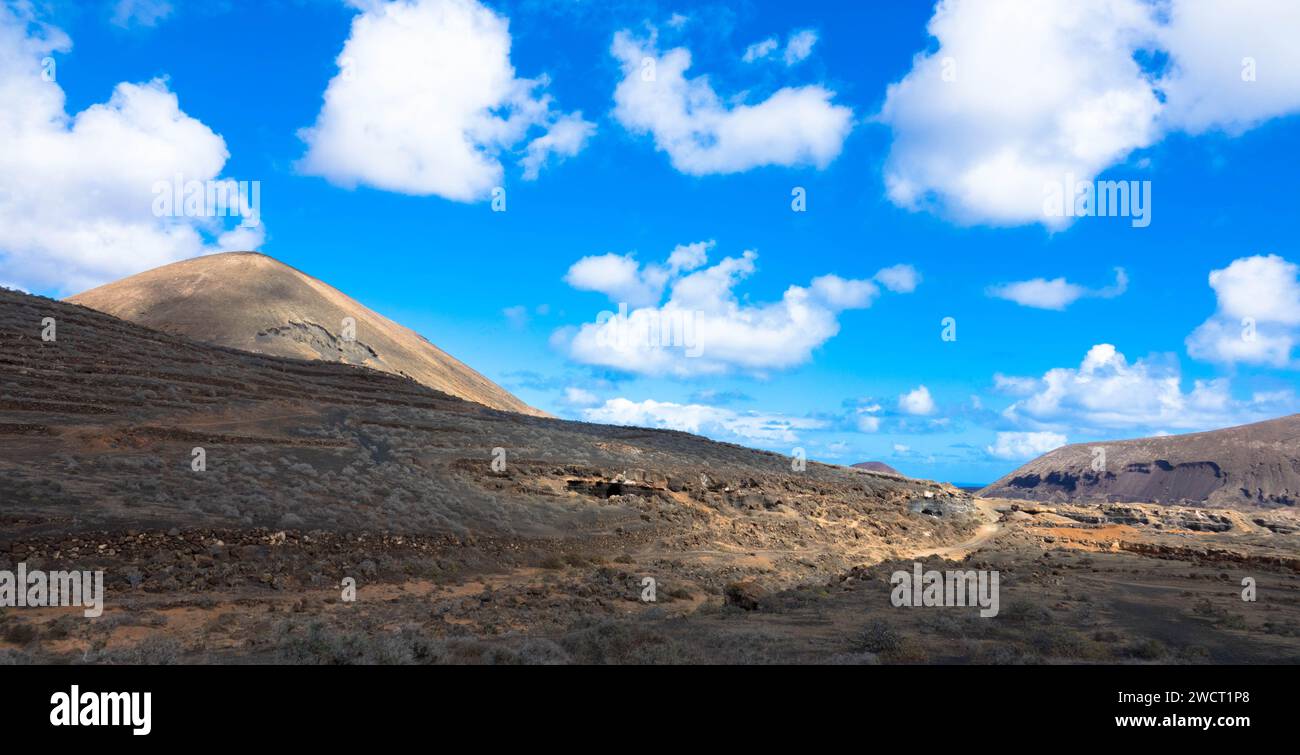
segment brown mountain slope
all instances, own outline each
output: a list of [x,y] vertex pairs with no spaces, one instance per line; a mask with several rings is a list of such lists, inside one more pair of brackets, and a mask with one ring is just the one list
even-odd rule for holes
[[[780,543],[801,548],[817,543],[851,563],[862,563],[859,552],[905,542],[930,545],[961,539],[970,522],[912,512],[915,501],[964,503],[968,497],[946,486],[811,463],[794,473],[787,457],[672,431],[589,424],[494,410],[389,374],[326,361],[299,361],[213,346],[139,326],[90,309],[0,289],[0,569],[9,550],[4,543],[23,527],[38,535],[84,528],[119,530],[138,526],[303,527],[329,530],[576,538],[617,537],[618,544],[585,544],[591,552],[669,538],[692,551],[703,542],[739,553]],[[42,340],[46,317],[57,322],[57,339]],[[205,469],[193,468],[194,449],[203,448]]]
[[[1116,501],[1198,504],[1231,507],[1262,506],[1294,506],[1300,502],[1300,414],[1267,421],[1201,433],[1064,446],[1030,462],[980,491],[980,495],[1050,501]],[[1105,466],[1099,472],[1093,469],[1096,448],[1105,450]]]
[[[327,284],[264,255],[247,251],[205,256],[160,267],[72,296],[68,301],[162,331],[209,343],[267,355],[348,363],[408,377],[430,387],[495,409],[545,416],[411,330],[376,313]],[[345,317],[355,321],[354,340],[344,340]]]

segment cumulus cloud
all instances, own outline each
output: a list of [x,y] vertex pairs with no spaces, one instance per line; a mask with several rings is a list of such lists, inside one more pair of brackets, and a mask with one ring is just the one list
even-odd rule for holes
[[786,417],[782,415],[753,412],[742,412],[700,404],[681,404],[648,400],[636,402],[622,397],[608,400],[603,405],[583,410],[582,415],[587,421],[618,425],[671,429],[727,440],[768,443],[798,441],[798,431],[822,429],[826,424],[821,420]]
[[1068,438],[1062,434],[1044,431],[1036,432],[998,432],[993,445],[986,447],[987,453],[995,458],[1007,460],[1028,460],[1042,455],[1066,444]]
[[1291,355],[1300,338],[1300,266],[1275,255],[1259,256],[1236,259],[1225,268],[1211,271],[1208,282],[1215,292],[1218,304],[1216,313],[1187,337],[1188,353],[1195,358],[1228,364],[1249,363],[1281,367],[1294,366]]
[[[1044,212],[1045,187],[1073,179],[1091,180],[1138,149],[1154,144],[1170,130],[1241,129],[1300,108],[1300,56],[1292,40],[1299,6],[1289,0],[1252,0],[1244,4],[1175,0],[1157,4],[1136,0],[1108,0],[1080,3],[1069,0],[948,0],[938,3],[927,28],[938,44],[915,57],[910,73],[889,88],[879,118],[895,133],[885,170],[886,194],[900,207],[941,211],[959,222],[1010,225],[1036,223],[1060,229],[1073,218]],[[1145,70],[1135,57],[1140,52],[1165,53],[1169,62],[1166,73]],[[1258,81],[1242,81],[1242,57],[1260,60]]]
[[571,266],[563,280],[575,289],[604,293],[614,303],[625,303],[632,307],[650,306],[660,301],[666,283],[672,276],[698,268],[706,262],[708,250],[715,244],[712,240],[677,246],[669,257],[666,265],[640,265],[632,255],[607,254],[583,257]]
[[719,96],[705,76],[686,78],[692,63],[690,50],[679,47],[660,54],[653,37],[643,41],[626,30],[616,33],[610,51],[622,66],[623,78],[615,90],[615,118],[632,133],[653,135],[657,149],[666,152],[676,170],[693,175],[737,173],[765,165],[825,167],[838,156],[852,124],[852,110],[832,103],[835,93],[819,85],[782,88],[756,104],[733,103]]
[[921,279],[917,270],[911,265],[901,264],[885,268],[877,272],[873,279],[890,291],[896,293],[912,293],[919,284]]
[[24,6],[0,3],[0,174],[0,277],[28,289],[71,293],[156,266],[213,251],[236,248],[252,250],[263,241],[262,225],[232,231],[227,219],[207,216],[206,210],[193,216],[154,215],[155,185],[159,182],[205,182],[218,178],[228,158],[226,143],[211,128],[182,111],[177,97],[163,80],[117,84],[108,101],[68,115],[55,55],[71,50],[71,41],[63,31],[34,19]]
[[337,61],[340,70],[328,85],[315,125],[300,132],[308,147],[298,169],[346,187],[362,184],[405,194],[438,196],[459,201],[478,201],[503,182],[502,156],[522,148],[523,178],[532,179],[552,159],[574,156],[596,130],[580,114],[558,112],[546,90],[548,79],[518,79],[510,58],[511,38],[506,20],[475,0],[395,0],[363,3]]
[[1179,0],[1168,7],[1168,21],[1159,31],[1160,44],[1171,53],[1171,68],[1159,83],[1166,97],[1165,117],[1170,125],[1195,133],[1218,129],[1238,134],[1269,119],[1300,111],[1300,47],[1295,44],[1296,31],[1300,28],[1300,4],[1289,0],[1242,0],[1228,4],[1198,0]]
[[[839,314],[846,310],[868,308],[882,291],[871,279],[847,279],[833,274],[816,277],[807,286],[789,285],[780,301],[761,303],[742,302],[733,289],[755,272],[757,255],[753,250],[706,267],[709,244],[679,246],[664,265],[642,266],[629,256],[607,254],[578,260],[564,279],[575,287],[603,293],[620,308],[618,312],[603,312],[596,322],[557,331],[552,341],[576,361],[641,374],[682,376],[723,373],[734,369],[755,372],[792,367],[809,361],[813,351],[839,332]],[[893,275],[906,276],[895,266]]]
[[604,293],[613,300],[626,302],[633,306],[641,306],[659,301],[666,278],[660,276],[656,270],[643,270],[633,255],[608,254],[584,257],[573,264],[565,276],[565,281],[574,288]]
[[1149,14],[1138,0],[1078,3],[1067,0],[956,0],[938,4],[927,28],[939,47],[914,59],[912,71],[889,89],[879,118],[894,130],[894,140],[886,166],[886,191],[893,202],[912,209],[936,203],[962,221],[1007,224],[1042,222],[1064,223],[1069,219],[1043,216],[1044,186],[1071,173],[1086,180],[1133,150],[1156,140],[1159,101],[1132,54],[1149,32]]
[[1011,383],[1025,394],[1004,410],[1004,417],[1014,423],[1039,429],[1080,428],[1105,432],[1118,430],[1133,434],[1148,434],[1161,430],[1204,430],[1266,419],[1295,410],[1296,396],[1288,391],[1252,395],[1249,399],[1234,399],[1228,379],[1194,380],[1190,391],[1184,391],[1180,368],[1175,360],[1152,357],[1131,362],[1110,343],[1092,346],[1078,368],[1054,368],[1039,378],[1013,378]]
[[1027,307],[1062,311],[1079,299],[1087,297],[1100,298],[1112,298],[1122,295],[1127,290],[1128,276],[1123,268],[1115,268],[1115,285],[1098,289],[1092,289],[1069,282],[1063,277],[1048,280],[1041,278],[997,285],[990,288],[988,294],[994,297],[1008,300]]
[[930,415],[936,410],[936,406],[928,389],[924,384],[917,388],[900,396],[898,400],[899,410],[905,414],[921,416]]

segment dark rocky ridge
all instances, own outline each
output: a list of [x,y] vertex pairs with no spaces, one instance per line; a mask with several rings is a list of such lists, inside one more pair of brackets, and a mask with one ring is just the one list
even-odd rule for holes
[[[983,496],[1049,501],[1099,502],[1104,501],[1145,502],[1242,508],[1263,507],[1293,507],[1300,501],[1300,414],[1273,420],[1201,433],[1110,442],[1068,445],[1039,457],[980,491]],[[1094,470],[1095,449],[1105,449],[1105,465]]]

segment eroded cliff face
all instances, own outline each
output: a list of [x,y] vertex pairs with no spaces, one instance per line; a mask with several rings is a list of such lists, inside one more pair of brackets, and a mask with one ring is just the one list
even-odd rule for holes
[[1032,461],[981,491],[981,495],[1048,501],[1120,501],[1244,507],[1288,507],[1300,504],[1300,414],[1265,422],[1203,433],[1061,447]]

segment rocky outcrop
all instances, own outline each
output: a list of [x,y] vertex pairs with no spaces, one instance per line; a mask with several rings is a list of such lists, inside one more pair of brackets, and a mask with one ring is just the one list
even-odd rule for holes
[[725,603],[739,608],[746,611],[752,611],[760,609],[768,596],[768,592],[754,581],[742,581],[728,584],[724,591]]

